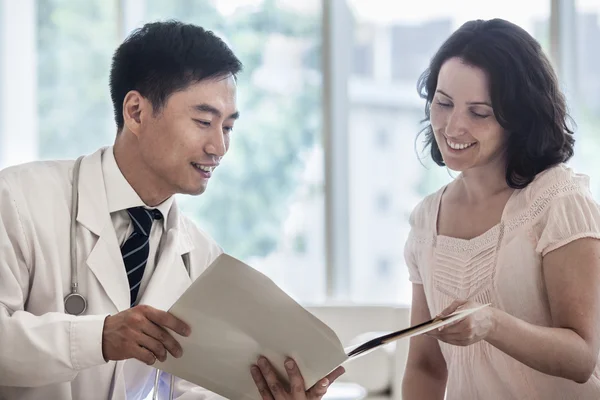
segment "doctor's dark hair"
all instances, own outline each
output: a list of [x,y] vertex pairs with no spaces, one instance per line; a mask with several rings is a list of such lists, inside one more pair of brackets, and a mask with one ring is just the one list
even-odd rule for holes
[[129,91],[135,90],[151,102],[155,114],[159,113],[170,95],[178,91],[184,90],[192,84],[207,79],[237,75],[242,69],[242,64],[229,47],[217,36],[201,27],[176,21],[166,21],[149,23],[131,33],[114,53],[110,75],[110,90],[118,133],[122,130],[124,123],[122,107],[125,97]]
[[505,20],[495,19],[491,20],[473,20],[464,24],[446,40],[432,59],[428,68],[420,77],[417,86],[419,94],[426,101],[424,122],[426,126],[420,133],[425,133],[425,148],[429,146],[432,159],[440,166],[445,165],[439,148],[435,140],[430,122],[430,108],[437,86],[440,69],[447,60],[458,56],[467,65],[480,68],[487,73],[493,111],[498,122],[508,134],[506,181],[511,188],[523,188],[533,181],[536,175],[552,166],[569,160],[573,155],[574,140],[565,99],[559,88],[558,80],[550,62],[543,52],[538,42],[522,28]]

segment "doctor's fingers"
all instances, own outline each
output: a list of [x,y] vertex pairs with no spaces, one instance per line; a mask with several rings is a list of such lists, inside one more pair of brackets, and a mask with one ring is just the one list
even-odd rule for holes
[[273,398],[276,400],[288,400],[290,397],[283,386],[270,362],[264,357],[260,357],[257,364],[263,377],[266,382],[267,390],[271,397],[267,397],[261,392],[263,399]]
[[289,380],[290,386],[290,390],[293,400],[302,400],[306,399],[305,388],[305,383],[301,373],[297,365],[293,359],[288,358],[284,364]]
[[325,378],[317,382],[308,392],[307,399],[320,399],[326,394],[329,387],[335,380],[345,373],[344,367],[339,366],[325,377]]
[[155,324],[162,327],[168,328],[182,336],[190,336],[191,331],[190,327],[184,322],[167,312],[160,310],[154,308],[146,305],[140,305],[133,308],[140,310],[144,314],[146,318],[153,322]]
[[137,346],[137,347],[133,353],[132,358],[136,359],[150,366],[151,366],[155,363],[157,359],[153,352],[141,346]]
[[157,341],[161,343],[164,348],[171,354],[175,357],[178,358],[182,356],[182,349],[180,345],[176,339],[174,339],[172,335],[163,328],[159,326],[148,320],[146,323],[141,326],[142,333]]
[[307,393],[306,398],[310,400],[316,399],[320,399],[327,394],[327,390],[336,379],[343,375],[347,371],[341,366],[335,369],[329,373],[326,377],[317,382]]
[[251,366],[251,374],[257,388],[263,400],[274,400],[270,390],[268,385],[265,380],[260,370],[257,366]]
[[[139,360],[148,364],[147,360],[148,361],[152,361],[151,365],[152,365],[155,358],[162,362],[166,361],[167,355],[167,351],[163,344],[157,340],[145,334],[140,332],[138,337],[134,340],[136,341],[138,347],[142,346],[141,347],[151,352],[152,356],[152,360],[146,358]],[[145,352],[141,352],[146,356]]]

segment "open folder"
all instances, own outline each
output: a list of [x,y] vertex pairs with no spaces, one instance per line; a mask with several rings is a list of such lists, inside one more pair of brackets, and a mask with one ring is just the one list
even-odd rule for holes
[[307,389],[341,364],[393,341],[424,333],[465,317],[480,308],[464,310],[443,318],[434,319],[412,327],[378,337],[361,344],[345,349],[336,334],[325,324],[297,303],[267,277],[244,263],[223,253],[207,269],[184,293],[168,311],[190,325],[192,332],[189,337],[183,337],[171,332],[183,347],[183,356],[178,359],[169,356],[165,362],[156,362],[155,367],[198,385],[231,400],[261,400],[250,373],[250,366],[256,363],[260,355],[267,357],[283,380],[288,376],[283,367],[286,357],[292,357],[296,362],[304,378]]

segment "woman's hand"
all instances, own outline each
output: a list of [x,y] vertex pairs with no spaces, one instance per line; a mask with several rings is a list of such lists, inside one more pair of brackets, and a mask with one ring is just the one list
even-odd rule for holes
[[[467,346],[486,339],[492,332],[495,327],[495,319],[494,308],[490,307],[484,307],[484,308],[460,320],[426,333],[428,335],[446,343],[459,346]],[[475,302],[463,300],[456,300],[451,304],[438,315],[438,317],[447,316],[458,310],[479,307],[481,304]]]
[[289,380],[289,387],[279,380],[274,369],[265,357],[261,357],[256,365],[252,366],[251,371],[254,381],[261,395],[263,400],[319,400],[325,395],[330,384],[345,372],[344,367],[339,367],[318,382],[311,388],[305,392],[305,384],[302,376],[296,363],[291,359],[286,360],[285,367]]

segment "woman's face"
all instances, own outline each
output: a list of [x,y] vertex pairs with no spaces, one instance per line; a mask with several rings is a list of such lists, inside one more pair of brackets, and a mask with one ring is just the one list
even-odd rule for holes
[[447,60],[440,69],[436,91],[431,105],[430,120],[436,142],[439,148],[445,163],[450,169],[462,172],[472,168],[484,166],[503,158],[507,140],[507,134],[496,119],[492,107],[487,74],[480,68],[467,65],[459,58],[455,57]]

